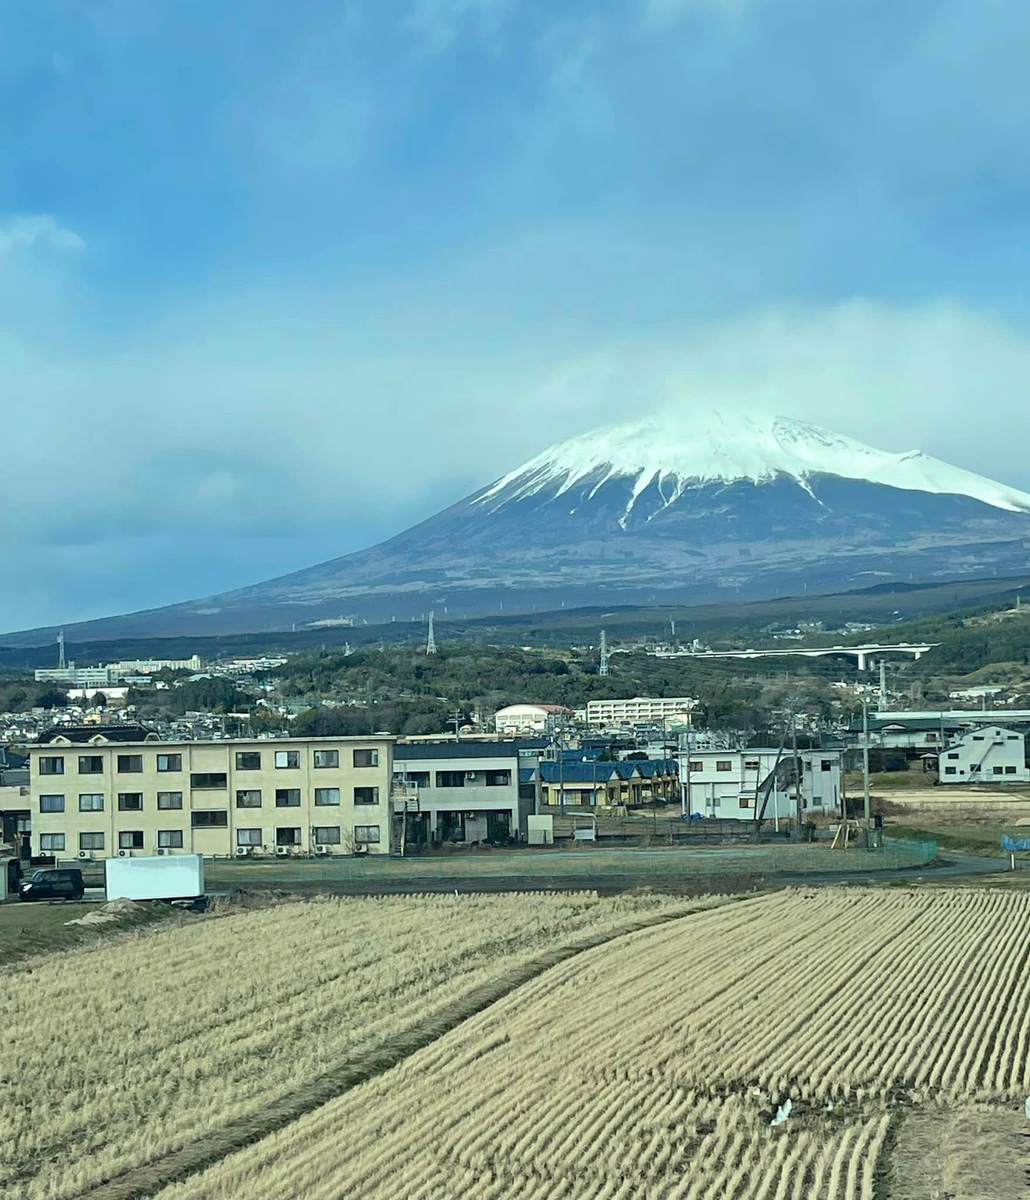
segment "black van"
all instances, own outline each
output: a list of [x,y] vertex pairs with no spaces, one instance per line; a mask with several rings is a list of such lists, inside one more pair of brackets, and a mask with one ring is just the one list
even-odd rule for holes
[[84,884],[81,870],[77,868],[37,869],[20,887],[19,898],[23,901],[58,899],[82,900],[84,893]]

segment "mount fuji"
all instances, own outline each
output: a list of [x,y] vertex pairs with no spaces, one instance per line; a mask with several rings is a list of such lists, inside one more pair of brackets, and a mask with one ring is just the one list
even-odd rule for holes
[[[476,493],[384,543],[277,579],[202,600],[79,625],[75,638],[244,632],[289,628],[347,614],[374,621],[417,617],[430,608],[468,616],[598,604],[667,604],[856,588],[892,581],[928,581],[1023,572],[1030,566],[1030,495],[915,451],[894,454],[790,418],[708,412],[641,420],[594,431],[555,445]],[[27,644],[30,634],[2,639]]]

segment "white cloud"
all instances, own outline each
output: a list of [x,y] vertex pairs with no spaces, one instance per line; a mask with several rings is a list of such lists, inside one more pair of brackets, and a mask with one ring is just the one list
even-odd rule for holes
[[15,216],[0,224],[0,254],[8,253],[20,247],[28,247],[40,242],[46,243],[57,249],[75,251],[82,249],[85,245],[84,240],[72,230],[59,224],[51,215],[42,214],[29,216]]

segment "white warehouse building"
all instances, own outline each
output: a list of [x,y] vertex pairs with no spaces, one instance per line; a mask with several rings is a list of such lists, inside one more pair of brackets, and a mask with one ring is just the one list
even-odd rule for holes
[[1024,783],[1030,781],[1030,769],[1026,766],[1024,737],[1019,733],[997,726],[989,726],[966,734],[951,742],[939,757],[939,780],[942,784],[981,783]]
[[651,724],[660,724],[666,721],[677,721],[689,724],[691,712],[697,703],[697,699],[686,697],[635,697],[630,699],[600,700],[591,700],[587,702],[586,717],[588,725],[604,727],[616,725]]
[[[791,753],[772,748],[753,748],[742,750],[693,750],[679,754],[681,783],[689,788],[689,810],[707,817],[754,819],[761,804],[761,792],[768,785],[769,797],[765,810],[765,819],[789,819],[796,815],[796,794]],[[802,812],[840,813],[842,756],[838,750],[803,750],[798,753],[801,777],[800,795]]]

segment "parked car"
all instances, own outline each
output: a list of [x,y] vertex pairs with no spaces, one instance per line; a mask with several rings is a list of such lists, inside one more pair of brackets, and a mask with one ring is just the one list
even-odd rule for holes
[[81,870],[76,868],[64,868],[60,869],[37,869],[20,887],[19,898],[23,901],[58,899],[82,900],[84,893],[84,884]]

